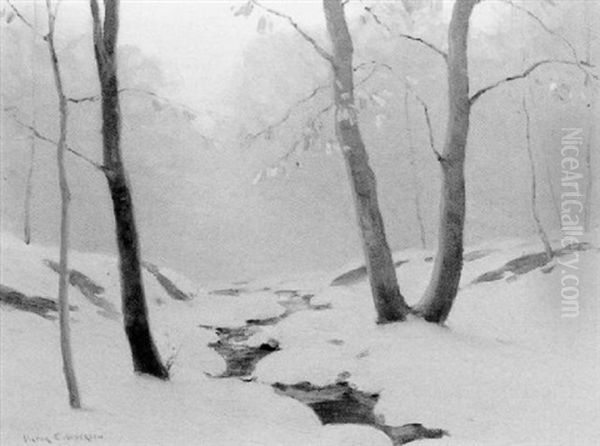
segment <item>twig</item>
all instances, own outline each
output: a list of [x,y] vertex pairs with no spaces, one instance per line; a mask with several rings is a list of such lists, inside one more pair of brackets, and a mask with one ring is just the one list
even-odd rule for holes
[[391,28],[380,19],[378,15],[374,12],[372,7],[367,6],[363,6],[363,9],[373,18],[376,23],[386,29],[390,35],[395,35],[398,37],[413,41],[424,45],[435,52],[439,55],[446,61],[448,57],[447,53],[442,50],[432,43],[422,38],[403,33],[396,33],[392,32]]
[[282,13],[278,11],[265,6],[256,0],[251,0],[251,3],[269,13],[273,15],[287,20],[294,29],[309,43],[310,43],[318,54],[329,63],[333,63],[333,59],[332,55],[327,52],[317,41],[306,32],[295,22],[293,18],[288,15]]
[[[506,83],[525,78],[531,74],[535,70],[541,66],[554,63],[568,65],[583,65],[591,67],[591,65],[584,61],[575,62],[566,60],[552,59],[547,59],[536,62],[521,73],[509,76],[479,90],[471,96],[470,101],[472,106],[482,95],[495,88]],[[592,74],[591,76],[598,80],[598,76]]]
[[[329,88],[331,86],[328,84],[318,86],[309,94],[300,99],[289,108],[281,118],[257,132],[245,136],[247,146],[253,145],[254,141],[266,135],[270,135],[275,129],[287,122],[295,110],[315,97],[319,92]],[[357,87],[366,83],[375,73],[378,67],[383,67],[391,70],[391,66],[373,61],[362,63],[353,68],[355,72],[366,66],[371,65],[373,67],[370,73],[357,83]],[[333,104],[331,104],[325,109],[320,111],[316,114],[319,116],[332,108]]]
[[427,104],[424,101],[421,97],[412,90],[413,94],[422,107],[424,114],[428,130],[429,139],[430,147],[432,151],[438,162],[443,162],[444,160],[443,156],[440,153],[435,147],[433,129],[428,108]]
[[[58,142],[45,135],[38,131],[35,127],[20,120],[16,115],[12,114],[14,121],[25,129],[29,130],[34,137],[40,140],[48,143],[52,145],[57,146]],[[69,152],[90,164],[95,168],[103,172],[107,169],[105,167],[89,158],[71,147],[67,144],[66,148]]]
[[302,98],[290,107],[287,111],[281,118],[259,131],[255,133],[247,135],[245,139],[247,144],[250,145],[255,140],[263,136],[268,135],[272,133],[274,129],[284,124],[291,116],[293,112],[296,108],[309,101],[313,98],[321,91],[329,87],[329,85],[320,85],[314,89],[311,93],[306,96]]
[[[182,109],[194,114],[199,114],[198,111],[182,103],[173,101],[166,97],[158,94],[149,90],[133,87],[125,87],[118,90],[119,93],[136,93],[149,96],[158,99],[167,103],[174,107]],[[95,102],[101,99],[101,96],[99,94],[76,98],[68,98],[68,101],[72,103],[77,104],[88,102]]]
[[[400,80],[406,89],[412,93],[412,94],[422,107],[428,130],[428,132],[430,147],[437,161],[442,162],[444,161],[444,158],[439,151],[435,148],[434,135],[433,128],[429,112],[429,108],[425,101],[422,98],[413,88],[411,84],[405,79],[400,78]],[[390,66],[385,64],[380,64],[393,73],[394,71]]]
[[[11,0],[6,0],[6,1],[15,14],[26,26],[30,28],[33,33],[38,37],[44,39],[45,39],[45,36],[39,33],[30,21],[25,18],[24,16],[17,7],[13,4]],[[34,6],[35,8],[35,3]]]
[[576,50],[572,43],[568,39],[562,35],[551,29],[536,15],[530,10],[519,5],[514,3],[513,0],[500,0],[518,10],[523,12],[537,23],[543,30],[559,39],[568,46],[573,56],[577,66],[585,73],[588,74],[587,70],[584,69],[582,64],[580,63],[580,59]]
[[443,162],[444,160],[443,156],[440,153],[435,147],[434,136],[433,128],[429,112],[429,109],[426,103],[418,93],[416,92],[408,81],[403,79],[400,79],[407,91],[410,91],[414,97],[419,103],[423,109],[424,116],[426,121],[428,132],[430,147],[434,155],[439,162]]

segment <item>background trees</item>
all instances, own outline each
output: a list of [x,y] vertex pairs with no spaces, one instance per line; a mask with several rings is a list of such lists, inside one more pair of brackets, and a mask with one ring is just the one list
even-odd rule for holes
[[[488,15],[479,14],[478,19],[509,12],[520,14],[541,31],[544,38],[561,42],[563,51],[545,53],[541,50],[538,57],[525,59],[524,66],[505,77],[491,76],[488,84],[478,89],[471,87],[468,71],[467,41],[469,37],[469,21],[476,2],[454,2],[446,39],[434,32],[429,36],[422,36],[436,20],[443,20],[444,9],[423,7],[408,8],[395,5],[363,5],[366,15],[360,16],[357,27],[363,53],[358,57],[376,57],[382,49],[372,50],[363,39],[370,35],[360,28],[370,20],[375,28],[383,28],[388,36],[411,44],[422,53],[428,53],[445,62],[447,69],[448,106],[447,125],[444,149],[439,153],[433,142],[436,130],[430,115],[432,109],[418,93],[423,87],[415,85],[430,68],[418,66],[418,57],[410,58],[394,56],[399,60],[392,68],[388,54],[373,62],[387,68],[388,79],[397,77],[403,87],[405,99],[408,90],[417,97],[426,114],[427,133],[434,156],[441,166],[442,180],[438,250],[430,284],[415,311],[430,321],[443,323],[447,316],[458,289],[461,275],[466,205],[465,163],[467,139],[469,132],[471,107],[485,95],[498,87],[509,88],[511,82],[530,79],[541,69],[556,73],[574,66],[588,76],[594,76],[586,68],[590,64],[579,59],[578,52],[568,38],[548,26],[536,13],[517,3],[507,1],[502,3],[508,10],[501,11],[495,3],[486,11]],[[293,113],[318,96],[322,88],[318,87],[292,105],[282,118],[265,127],[263,131],[251,133],[250,137],[264,136],[268,140],[277,128],[289,122]],[[318,135],[327,131],[322,125],[322,114],[332,109],[326,106],[306,120],[306,130],[301,134]],[[280,167],[289,163],[290,154],[298,155],[301,151],[294,144],[275,166],[267,169],[269,176],[277,176]],[[486,40],[481,31],[486,22],[479,24],[476,52],[482,50],[482,41]],[[303,150],[318,147],[321,136],[311,136]],[[239,13],[250,14],[256,2],[249,2]],[[375,117],[376,128],[380,128],[383,115],[378,113]],[[415,72],[412,82],[399,72]],[[534,42],[520,41],[520,49],[532,46]],[[541,219],[536,210],[536,233],[542,224]],[[509,56],[501,47],[499,61]],[[264,28],[265,17],[259,20],[259,31]],[[493,30],[491,34],[497,39],[502,31]],[[401,137],[397,137],[396,144],[406,146]],[[379,97],[378,104],[387,108],[384,101]],[[478,154],[479,165],[486,157]],[[420,237],[423,241],[423,225],[420,225]],[[513,105],[521,102],[507,98]],[[442,40],[447,40],[448,52],[443,49],[446,43]],[[497,181],[501,181],[503,174],[498,173]],[[552,200],[544,205],[556,206]],[[526,173],[521,182],[530,177]],[[479,123],[476,131],[482,132]],[[524,51],[532,55],[530,48]],[[315,130],[314,122],[320,123]],[[505,133],[502,138],[511,138]],[[414,160],[410,160],[414,171]]]
[[[332,108],[320,116],[320,137],[310,137],[309,121],[331,104],[328,66],[285,21],[274,19],[258,34],[259,13],[256,9],[250,20],[231,19],[233,29],[252,34],[223,79],[222,119],[216,120],[215,131],[224,145],[213,151],[184,118],[155,110],[151,98],[123,93],[121,106],[127,119],[123,131],[123,140],[132,142],[124,153],[126,165],[137,166],[129,172],[135,195],[140,237],[148,259],[163,261],[203,281],[233,277],[247,279],[271,273],[335,269],[360,256],[360,238],[355,230],[351,198],[346,189],[346,174],[334,135]],[[426,238],[431,245],[436,236],[440,183],[439,166],[430,148],[427,127],[420,102],[409,100],[415,149],[415,168],[411,168],[404,136],[403,102],[406,83],[428,106],[436,144],[441,151],[447,107],[444,61],[440,54],[415,41],[390,33],[407,34],[428,40],[444,52],[451,3],[443,2],[441,11],[424,6],[408,15],[399,4],[366,3],[389,28],[389,32],[364,10],[360,1],[346,4],[349,29],[354,40],[356,98],[360,111],[362,136],[369,150],[370,167],[378,175],[379,202],[391,250],[413,246],[421,239],[413,205],[405,206],[414,199],[413,172],[418,171]],[[523,133],[508,130],[523,127],[519,81],[502,85],[475,102],[465,168],[467,205],[465,244],[474,244],[491,237],[535,234],[530,215],[530,175]],[[474,11],[471,42],[472,88],[477,89],[524,70],[540,58],[570,58],[570,48],[522,12],[500,2],[481,2]],[[557,214],[547,178],[551,177],[555,197],[560,191],[560,161],[552,148],[561,137],[556,131],[561,125],[572,126],[591,116],[581,97],[581,77],[576,66],[544,64],[531,74],[531,124],[538,151],[538,199],[540,218],[551,235],[557,227]],[[108,251],[113,250],[111,203],[106,198],[105,180],[91,164],[70,155],[67,161],[73,182],[79,184],[72,197],[73,212],[82,217],[73,222],[72,242],[77,249]],[[8,118],[4,126],[2,220],[21,232],[24,187],[28,165],[29,134]],[[125,35],[121,47],[119,63],[122,87],[147,88],[167,96],[181,80],[158,59],[148,57],[149,49],[133,47]],[[34,241],[55,243],[48,227],[59,223],[52,209],[59,204],[45,185],[55,179],[53,154],[47,143],[37,140],[32,220]],[[65,66],[69,97],[78,98],[97,93],[88,87],[96,82],[89,34],[64,32],[59,50]],[[2,67],[4,104],[20,103],[21,121],[31,123],[27,96],[18,99],[14,92],[30,91],[28,60],[46,58],[46,47],[30,52],[30,39],[20,39],[20,56]],[[583,57],[579,28],[584,22],[583,5],[566,3],[517,2],[532,9],[552,29],[570,39]],[[70,146],[94,161],[101,150],[94,124],[99,102],[81,102],[71,116]],[[50,68],[37,64],[37,126],[44,136],[52,135],[46,113],[54,108]],[[295,18],[321,42],[328,43],[324,19],[319,11],[312,20],[300,15]],[[245,137],[277,122],[293,109],[287,121],[247,147]],[[198,52],[180,47],[181,59],[193,63],[199,56]],[[406,298],[411,301],[424,290],[403,289]],[[10,40],[19,29],[9,25],[3,37]],[[295,152],[279,165],[278,161],[300,140]],[[264,177],[254,188],[248,187],[260,171]],[[321,86],[311,101],[294,106]],[[2,51],[17,51],[11,41]],[[201,198],[206,207],[189,206]],[[597,13],[587,14],[597,24]],[[567,90],[569,101],[559,98]],[[592,39],[591,58],[597,47]]]

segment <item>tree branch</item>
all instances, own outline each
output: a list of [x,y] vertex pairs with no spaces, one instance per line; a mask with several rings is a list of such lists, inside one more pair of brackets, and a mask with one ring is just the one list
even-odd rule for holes
[[567,38],[562,35],[551,29],[536,15],[530,10],[519,5],[514,3],[513,0],[500,0],[518,10],[523,12],[537,23],[543,30],[559,39],[568,46],[573,56],[577,66],[585,73],[587,74],[587,70],[584,69],[582,65],[578,62],[580,59],[574,46]]
[[[11,0],[6,0],[7,3],[15,14],[21,21],[24,24],[37,36],[45,40],[45,36],[39,33],[30,21],[25,18],[25,17],[20,11],[12,2]],[[34,6],[35,8],[35,3]]]
[[[506,83],[526,78],[528,76],[539,67],[549,64],[557,64],[572,65],[576,66],[581,65],[592,67],[589,63],[582,61],[576,62],[567,60],[551,59],[547,59],[536,62],[521,73],[509,76],[479,90],[471,96],[470,100],[471,106],[484,94],[495,88],[500,86]],[[593,78],[598,79],[596,75],[589,73]]]
[[[274,165],[277,165],[283,162],[288,160],[291,156],[295,155],[301,142],[305,139],[302,137],[297,139],[292,146],[285,154],[280,157]],[[334,108],[334,103],[331,103],[319,110],[315,116],[310,121],[315,122],[320,119],[321,117]]]
[[273,132],[273,130],[282,125],[290,118],[296,108],[309,101],[317,95],[321,91],[329,87],[329,85],[320,85],[314,89],[311,93],[294,103],[281,118],[266,127],[255,133],[247,135],[245,139],[248,146],[250,145],[257,139],[264,136],[269,135]]
[[310,43],[318,54],[329,63],[333,63],[333,59],[332,55],[327,52],[318,42],[307,33],[288,15],[282,13],[278,11],[265,6],[256,0],[251,0],[252,4],[277,17],[287,20],[294,29],[309,43]]
[[[119,93],[136,93],[149,96],[160,100],[168,103],[173,106],[189,111],[189,112],[197,114],[198,111],[186,105],[181,103],[175,102],[164,96],[158,94],[152,91],[134,87],[125,87],[118,90]],[[101,95],[99,94],[76,98],[68,98],[68,101],[72,103],[77,104],[88,102],[95,102],[101,99]]]
[[[400,78],[400,80],[406,89],[412,93],[412,94],[422,107],[428,130],[428,132],[430,147],[434,155],[439,162],[443,162],[445,160],[439,151],[435,148],[434,135],[433,128],[429,112],[429,108],[425,101],[422,98],[413,88],[411,84],[405,79]],[[389,65],[385,64],[379,64],[384,67],[393,73],[395,71]]]
[[438,162],[443,162],[444,160],[443,156],[440,153],[435,147],[433,129],[428,108],[427,104],[426,104],[422,98],[413,91],[414,96],[420,104],[422,106],[427,126],[428,130],[429,139],[430,147],[432,151]]
[[409,90],[413,96],[422,107],[427,127],[430,147],[434,155],[438,162],[443,162],[444,158],[436,148],[434,140],[434,134],[428,106],[424,100],[416,92],[412,87],[409,82],[401,79],[401,81],[404,85],[408,92]]
[[[38,139],[54,146],[58,146],[58,142],[43,134],[39,131],[32,125],[26,123],[22,121],[13,113],[11,115],[15,122],[24,128],[28,130],[34,137]],[[105,172],[106,168],[100,164],[94,161],[71,147],[72,146],[67,145],[66,148],[68,152],[81,159],[85,161],[92,166],[100,171]],[[9,111],[6,108],[5,111]]]
[[[296,102],[290,107],[281,118],[257,132],[246,135],[245,140],[248,147],[261,137],[264,137],[271,134],[275,129],[287,122],[295,110],[312,99],[320,92],[330,87],[330,84],[317,86],[313,91]],[[361,63],[352,70],[357,71],[364,67],[369,65],[373,66],[372,70],[362,80],[357,83],[358,86],[365,84],[375,73],[378,68],[383,67],[391,70],[391,67],[385,64],[380,64],[374,61]],[[330,104],[322,110],[317,113],[317,117],[328,111],[332,108],[333,104]]]
[[410,35],[403,33],[396,33],[392,32],[391,28],[380,19],[378,15],[374,12],[372,7],[367,6],[363,6],[363,9],[373,18],[376,23],[382,27],[387,30],[390,35],[395,35],[398,37],[413,41],[421,44],[432,50],[442,57],[446,62],[448,57],[447,53],[442,50],[433,44],[422,38]]

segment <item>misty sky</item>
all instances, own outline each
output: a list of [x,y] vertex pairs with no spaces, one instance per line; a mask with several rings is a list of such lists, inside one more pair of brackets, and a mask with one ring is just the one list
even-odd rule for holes
[[[295,38],[294,31],[284,20],[273,18],[274,32],[260,37],[256,25],[260,12],[248,17],[233,17],[232,2],[128,1],[122,3],[120,44],[139,48],[145,57],[150,57],[164,74],[165,84],[156,86],[156,92],[201,112],[214,110],[223,117],[215,139],[225,141],[217,150],[203,150],[198,135],[160,135],[155,128],[129,132],[123,146],[133,183],[144,253],[147,259],[168,265],[202,280],[246,278],[285,271],[338,268],[361,254],[343,163],[336,156],[328,157],[317,150],[303,154],[302,167],[285,178],[275,178],[252,187],[252,178],[288,149],[285,142],[302,130],[295,122],[271,144],[258,144],[244,151],[236,138],[236,119],[246,119],[256,129],[278,118],[293,101],[310,92],[320,80],[309,76],[328,67],[320,60],[307,59],[300,53],[312,51],[300,38],[275,43],[270,37],[287,33]],[[528,173],[522,142],[522,119],[505,93],[519,93],[516,85],[476,109],[472,124],[469,172],[470,185],[467,243],[492,236],[522,234],[532,231],[529,212]],[[381,133],[373,124],[373,116],[366,112],[362,123],[373,166],[377,173],[382,208],[392,249],[414,247],[416,242],[410,179],[402,121],[390,121]],[[76,160],[70,160],[74,194],[73,248],[91,251],[114,251],[110,214],[103,178],[85,170]],[[53,152],[40,150],[36,167],[33,226],[35,239],[54,244],[56,232],[56,197]],[[494,33],[518,40],[516,19],[525,19],[500,2],[488,0],[477,8],[473,18],[472,52],[488,56],[490,45],[498,45]],[[13,195],[3,199],[8,218],[2,225],[20,233],[23,185],[29,155],[23,139],[16,138],[7,143],[3,159],[7,176],[4,185]],[[430,64],[426,51],[404,68],[421,81],[421,92],[429,99],[438,141],[442,139],[446,106],[437,81],[427,78],[441,66],[437,58]],[[79,35],[90,35],[91,23],[88,0],[62,1],[57,28],[58,51]],[[429,247],[433,243],[439,195],[437,166],[427,150],[419,153]],[[553,134],[569,121],[578,121],[577,104],[568,109],[540,98],[539,148],[549,147],[560,138]],[[266,2],[270,6],[289,14],[327,46],[321,0],[305,2]],[[81,119],[79,140],[92,158],[99,156],[96,108],[89,106],[71,114],[73,120]],[[473,81],[477,86],[499,78],[496,66],[485,72],[481,60],[473,60]],[[46,20],[43,2],[38,2],[37,18],[30,2],[16,2],[20,8],[42,31]],[[506,75],[518,69],[519,55],[497,53],[497,59],[518,64],[505,67]],[[556,220],[549,199],[541,198],[546,222]],[[91,94],[99,90],[96,82],[78,86],[80,94]],[[416,137],[424,140],[423,124],[415,114]],[[387,36],[377,29],[372,34],[385,48]],[[445,0],[443,20],[447,21],[452,2]],[[263,111],[256,99],[263,94],[269,102]],[[506,188],[506,177],[521,194],[517,196]],[[243,99],[253,106],[243,114]],[[440,47],[445,47],[443,32],[438,37]],[[64,69],[77,75],[77,66]],[[487,42],[480,31],[493,36]],[[287,84],[274,85],[285,76]],[[420,49],[409,45],[405,48],[415,52]],[[504,126],[492,125],[500,119]],[[401,105],[401,95],[394,102]]]

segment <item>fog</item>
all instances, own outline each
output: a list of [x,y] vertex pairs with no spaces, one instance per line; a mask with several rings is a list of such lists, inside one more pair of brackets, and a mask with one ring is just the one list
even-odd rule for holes
[[[361,251],[347,178],[340,153],[327,154],[323,146],[334,135],[326,118],[323,142],[293,157],[285,172],[253,184],[258,172],[267,172],[302,133],[307,116],[330,101],[328,89],[296,114],[269,139],[247,145],[242,136],[258,131],[281,118],[292,105],[329,80],[328,68],[284,20],[273,18],[267,33],[256,32],[259,15],[233,16],[240,3],[218,2],[122,2],[120,85],[151,90],[169,101],[154,103],[134,95],[123,99],[124,133],[123,150],[134,193],[143,257],[179,270],[202,282],[237,280],[302,271],[333,270],[360,258]],[[534,234],[530,205],[530,170],[524,144],[523,116],[518,112],[524,85],[514,85],[493,92],[473,109],[467,164],[467,243],[476,243],[490,238]],[[369,84],[372,91],[388,90],[386,110],[370,109],[361,114],[361,124],[378,182],[381,204],[390,245],[395,249],[421,246],[413,198],[420,193],[428,249],[434,249],[438,222],[439,168],[428,147],[426,129],[420,109],[412,104],[413,137],[418,151],[410,158],[402,106],[404,92],[400,84],[382,73]],[[541,181],[538,200],[544,224],[550,231],[558,229],[558,215],[551,195],[560,189],[560,129],[582,125],[588,105],[582,94],[583,82],[575,66],[540,71],[527,87],[535,97],[532,106],[535,147]],[[526,60],[535,60],[537,55],[570,55],[568,47],[527,22],[525,18],[491,1],[474,16],[472,83],[477,88],[520,70]],[[35,115],[36,125],[50,135],[56,135],[56,106],[43,45],[33,40],[28,29],[16,23],[2,28],[3,60],[15,62],[2,68],[3,108],[14,105],[28,122]],[[357,11],[353,28],[359,62],[379,58],[417,81],[414,87],[430,104],[436,143],[443,144],[446,112],[444,69],[441,59],[410,43],[395,41],[375,26],[361,28]],[[113,253],[115,245],[109,197],[104,176],[74,156],[67,161],[73,196],[72,248]],[[57,25],[59,52],[71,97],[98,94],[87,2],[63,1]],[[2,119],[2,228],[18,235],[22,233],[23,203],[30,144],[29,135],[5,113]],[[39,243],[55,244],[58,236],[59,201],[53,147],[36,140],[33,204],[33,239]],[[95,104],[70,105],[70,144],[91,158],[101,160],[99,106]],[[320,2],[268,2],[291,16],[324,43],[325,31]],[[414,30],[432,33],[431,38],[444,48],[449,5],[443,2],[439,23],[413,23]],[[561,13],[549,13],[548,20],[581,46],[584,38],[578,27],[584,16],[560,19]],[[37,28],[44,29],[43,5],[35,12],[31,3],[17,2]],[[558,99],[549,85],[568,85],[569,100]],[[193,111],[195,118],[190,122],[172,110],[171,103]],[[526,40],[534,49],[515,51]],[[386,116],[382,126],[373,124],[382,113]]]

